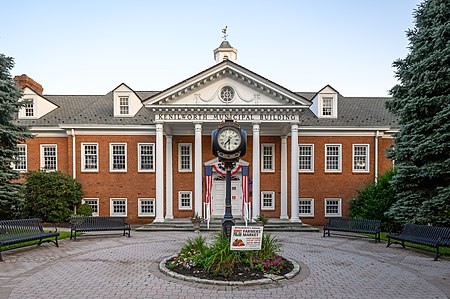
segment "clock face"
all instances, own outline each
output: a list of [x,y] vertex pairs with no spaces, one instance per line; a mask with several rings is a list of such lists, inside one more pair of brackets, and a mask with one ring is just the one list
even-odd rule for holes
[[242,141],[240,132],[236,129],[232,128],[226,128],[219,132],[218,139],[218,144],[220,148],[224,151],[229,152],[235,151],[240,146]]

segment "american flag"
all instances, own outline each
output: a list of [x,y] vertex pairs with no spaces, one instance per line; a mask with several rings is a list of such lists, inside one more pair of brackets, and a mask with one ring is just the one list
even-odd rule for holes
[[244,216],[245,204],[243,204],[248,202],[248,194],[249,190],[248,188],[249,180],[248,182],[249,172],[249,167],[247,166],[242,166],[242,189],[243,193],[242,200],[242,216]]
[[205,166],[204,169],[205,173],[206,191],[205,202],[208,203],[209,203],[210,209],[210,214],[212,214],[211,194],[212,182],[212,166]]

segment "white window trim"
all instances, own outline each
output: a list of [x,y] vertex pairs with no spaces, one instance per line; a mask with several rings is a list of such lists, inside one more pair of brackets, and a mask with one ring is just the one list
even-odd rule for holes
[[[310,201],[311,205],[311,213],[308,214],[302,213],[299,212],[299,216],[304,217],[314,217],[314,198],[299,198],[299,207],[300,205],[300,201],[306,201],[306,200]],[[300,212],[300,209],[299,210]]]
[[[260,155],[261,153],[261,172],[275,172],[275,144],[271,143],[265,143],[261,144]],[[264,151],[264,147],[268,147],[272,148],[272,165],[270,169],[264,169],[264,154],[263,156]]]
[[17,144],[17,147],[20,148],[25,148],[25,169],[17,169],[16,167],[17,163],[13,163],[13,168],[17,171],[21,173],[26,173],[28,170],[28,153],[27,144]]
[[[318,108],[318,114],[320,118],[337,118],[337,95],[333,94],[322,94],[324,95],[319,95]],[[332,98],[332,110],[331,115],[323,115],[323,99],[325,98]]]
[[[178,194],[178,209],[181,210],[192,210],[192,202],[193,200],[192,195],[192,191],[179,191]],[[181,204],[181,194],[184,194],[182,193],[186,193],[190,194],[190,205],[189,207],[183,206]]]
[[[178,171],[181,172],[192,172],[192,143],[179,143],[178,146]],[[190,150],[190,161],[189,169],[182,169],[181,166],[182,162],[181,161],[181,147],[183,146],[189,146]]]
[[[88,143],[81,143],[81,171],[84,172],[98,172],[99,170],[99,147],[98,143],[92,143],[86,142]],[[85,146],[87,145],[96,145],[97,149],[97,167],[94,169],[86,169],[85,166]]]
[[[40,169],[46,171],[46,172],[57,171],[58,169],[58,148],[57,144],[41,144],[40,147]],[[44,158],[44,147],[51,147],[55,147],[55,155],[56,159],[55,164],[55,169],[53,170],[48,170],[43,167],[45,167]]]
[[[127,158],[128,160],[127,153],[127,143],[124,143],[116,142],[114,143],[110,143],[110,172],[127,172]],[[125,147],[125,169],[113,169],[113,146],[115,145],[124,145]]]
[[[260,197],[261,203],[261,210],[269,210],[267,211],[275,210],[275,192],[273,191],[262,191],[261,194],[261,199]],[[263,205],[264,194],[271,194],[272,198],[272,205],[269,207]]]
[[[353,172],[358,173],[369,173],[370,171],[370,148],[369,144],[353,144],[352,149],[352,168]],[[365,160],[366,165],[366,169],[360,170],[362,169],[355,169],[355,147],[357,147],[358,146],[362,146],[366,147],[366,162]]]
[[97,211],[95,214],[93,211],[92,216],[98,217],[99,215],[99,198],[83,198],[82,200],[82,204],[86,203],[86,200],[97,201]]
[[[155,198],[138,198],[138,217],[155,217],[156,206],[156,202]],[[148,200],[153,201],[153,213],[149,214],[145,213],[142,213],[141,206],[142,208],[142,201],[145,201],[143,200]]]
[[299,165],[299,169],[298,171],[302,173],[314,173],[314,168],[315,170],[314,163],[314,144],[299,144],[299,158],[298,158],[300,161],[300,146],[311,146],[311,169],[307,170],[308,169],[300,169],[300,162]]
[[[119,95],[118,98],[118,114],[121,116],[129,116],[130,114],[130,96],[128,95]],[[121,98],[126,98],[128,103],[127,105],[121,105]],[[128,113],[121,113],[121,107],[128,107]]]
[[[324,153],[324,164],[325,172],[328,173],[341,173],[342,171],[342,144],[325,144]],[[338,146],[339,148],[338,165],[338,169],[336,170],[331,169],[327,169],[327,147],[330,146]]]
[[[342,199],[340,198],[325,198],[324,203],[324,209],[325,217],[342,217]],[[338,200],[339,204],[338,205],[338,213],[336,214],[328,214],[327,211],[327,202],[332,200],[334,200],[332,201]]]
[[[110,198],[110,216],[121,217],[127,217],[128,207],[128,202],[127,198]],[[113,209],[113,201],[115,200],[125,200],[125,214],[114,214]]]
[[[138,143],[138,172],[155,172],[155,143]],[[146,145],[151,145],[153,148],[153,152],[152,156],[153,160],[153,168],[151,169],[141,169],[141,146],[148,146]]]

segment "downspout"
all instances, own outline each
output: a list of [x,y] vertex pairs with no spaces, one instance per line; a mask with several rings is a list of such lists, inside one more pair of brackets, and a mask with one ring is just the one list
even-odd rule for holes
[[71,129],[72,139],[72,175],[75,180],[76,177],[76,143],[75,130],[73,129]]
[[375,140],[374,144],[375,148],[374,151],[375,151],[374,156],[374,180],[376,184],[378,181],[378,140],[379,132],[377,129],[375,132]]

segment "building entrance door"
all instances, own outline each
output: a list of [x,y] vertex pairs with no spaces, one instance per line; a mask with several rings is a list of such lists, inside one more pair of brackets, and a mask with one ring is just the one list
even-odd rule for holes
[[[225,210],[226,183],[226,177],[219,175],[213,176],[212,189],[212,217],[217,218],[223,217]],[[231,193],[232,213],[234,218],[241,218],[242,202],[242,191],[241,174],[237,174],[231,178]]]

